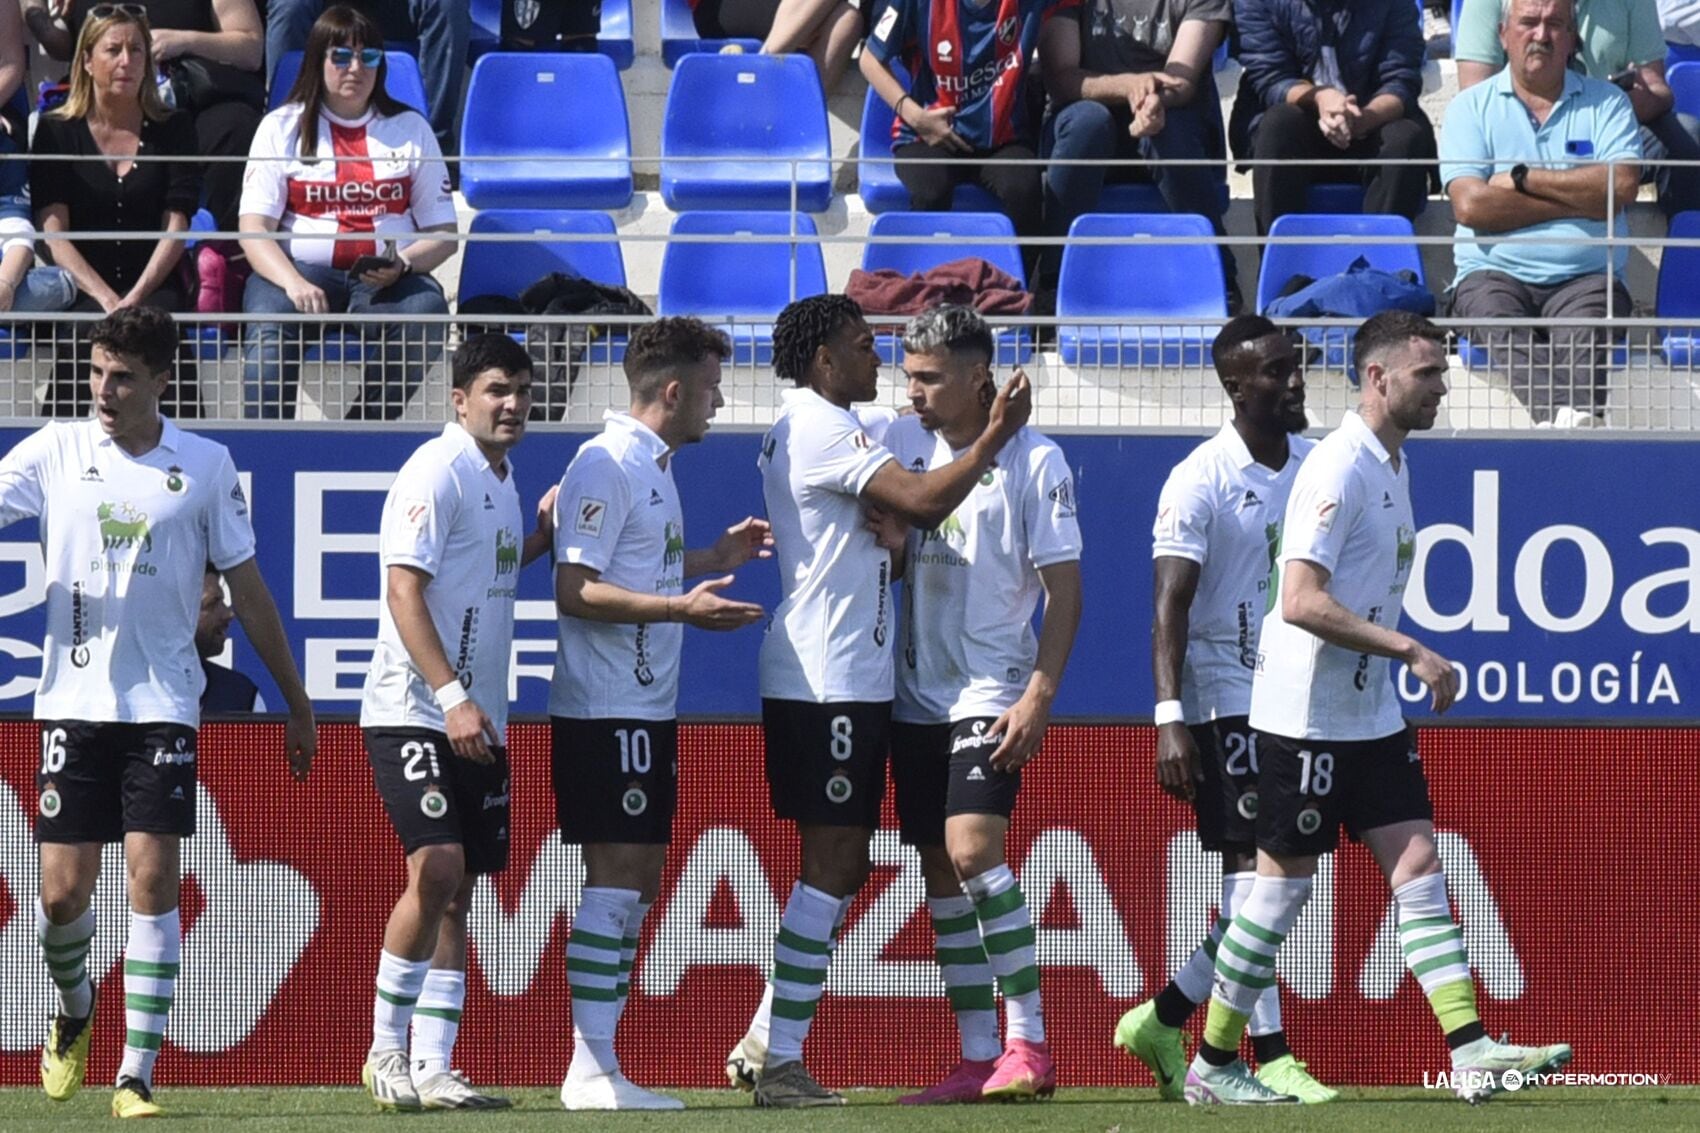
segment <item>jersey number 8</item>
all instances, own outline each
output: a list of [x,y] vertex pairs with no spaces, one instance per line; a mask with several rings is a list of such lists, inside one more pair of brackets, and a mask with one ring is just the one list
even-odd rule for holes
[[841,715],[833,718],[829,726],[831,740],[830,753],[833,759],[841,762],[849,760],[854,752],[852,733],[852,719],[848,716]]

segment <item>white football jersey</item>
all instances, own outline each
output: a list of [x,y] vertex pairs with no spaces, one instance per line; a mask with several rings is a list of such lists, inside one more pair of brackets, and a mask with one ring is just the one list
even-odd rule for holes
[[893,697],[891,560],[865,528],[859,493],[892,455],[868,430],[856,413],[833,405],[808,388],[785,389],[780,416],[765,437],[758,461],[768,517],[773,530],[784,598],[770,619],[760,652],[760,693],[763,698],[813,702],[888,701]]
[[442,732],[446,723],[432,687],[416,669],[402,641],[388,606],[388,570],[396,565],[413,567],[431,576],[424,592],[426,605],[450,663],[464,688],[504,738],[507,721],[515,603],[523,545],[523,521],[511,458],[506,461],[506,476],[498,475],[470,435],[458,423],[448,423],[440,435],[422,444],[401,468],[386,497],[380,525],[380,615],[377,645],[365,679],[360,716],[361,727],[413,727]]
[[35,699],[35,717],[100,722],[198,724],[205,679],[194,641],[207,562],[223,572],[254,557],[254,538],[247,505],[228,449],[164,419],[159,445],[138,458],[128,455],[91,420],[46,424],[0,459],[0,527],[27,517],[38,517],[48,584],[42,676]]
[[1275,556],[1286,504],[1299,467],[1316,442],[1297,436],[1289,437],[1289,457],[1279,471],[1256,462],[1231,421],[1173,468],[1161,492],[1153,534],[1153,558],[1178,557],[1200,564],[1199,579],[1189,614],[1189,629],[1181,683],[1181,700],[1187,723],[1200,723],[1248,714],[1260,630],[1265,616],[1278,595],[1269,585],[1275,574]]
[[[1289,498],[1278,560],[1282,569],[1295,559],[1314,563],[1330,571],[1328,589],[1335,600],[1360,618],[1396,630],[1415,553],[1416,534],[1409,492],[1409,457],[1403,454],[1396,470],[1389,454],[1357,413],[1350,412],[1335,431],[1318,443],[1301,467]],[[1404,719],[1390,679],[1389,658],[1344,650],[1286,622],[1277,600],[1264,622],[1253,685],[1250,722],[1255,729],[1294,739],[1353,741],[1380,739],[1403,729]]]
[[[566,470],[556,498],[555,564],[576,564],[598,572],[602,581],[636,593],[675,596],[683,593],[685,544],[682,509],[671,468],[659,466],[670,450],[658,435],[626,413],[608,412],[603,433],[582,445]],[[616,624],[562,616],[558,620],[558,646],[549,700],[550,715],[581,719],[616,718],[667,721],[675,716],[684,625],[680,623]]]
[[[1079,559],[1082,547],[1073,476],[1060,448],[1037,431],[1025,426],[1009,441],[965,501],[936,530],[911,532],[904,582],[904,616],[893,719],[924,725],[999,715],[1019,700],[1031,675],[1038,647],[1032,621],[1042,590],[1038,568]],[[959,455],[940,434],[923,429],[917,416],[899,418],[886,435],[887,444],[903,467],[919,472],[950,465]]]

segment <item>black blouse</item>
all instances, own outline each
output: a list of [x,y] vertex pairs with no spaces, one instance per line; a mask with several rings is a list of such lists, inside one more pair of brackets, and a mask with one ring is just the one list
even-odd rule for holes
[[[30,188],[38,222],[48,206],[59,204],[68,207],[70,231],[159,231],[167,228],[166,212],[176,211],[191,217],[199,207],[202,177],[196,158],[196,141],[189,115],[176,112],[160,123],[144,118],[137,156],[160,155],[182,159],[162,162],[137,161],[122,179],[106,161],[31,161]],[[142,274],[158,240],[75,240],[76,247],[107,284],[120,294],[125,294]],[[99,155],[99,151],[85,119],[67,120],[44,114],[39,120],[31,149],[32,154]]]

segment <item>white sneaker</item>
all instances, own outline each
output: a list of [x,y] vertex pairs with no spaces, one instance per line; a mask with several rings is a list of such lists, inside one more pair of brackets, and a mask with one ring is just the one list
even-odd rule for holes
[[767,1051],[764,1043],[750,1034],[746,1034],[726,1057],[725,1072],[732,1086],[747,1092],[753,1091],[766,1061]]
[[1300,1098],[1275,1092],[1253,1075],[1244,1061],[1237,1059],[1225,1066],[1212,1066],[1200,1057],[1193,1060],[1187,1072],[1184,1090],[1185,1099],[1189,1105],[1233,1105],[1300,1104]]
[[511,1108],[512,1102],[508,1098],[484,1094],[473,1087],[463,1072],[451,1069],[433,1075],[415,1084],[419,1099],[423,1109],[449,1109],[490,1110]]
[[677,1098],[647,1090],[632,1083],[618,1069],[608,1073],[575,1077],[569,1072],[561,1087],[560,1097],[563,1107],[569,1111],[588,1110],[681,1110],[686,1106]]
[[1562,406],[1555,411],[1553,417],[1553,427],[1557,429],[1573,429],[1603,427],[1605,423],[1603,415],[1593,412],[1580,410],[1570,406]]
[[1483,1037],[1452,1052],[1452,1065],[1456,1094],[1473,1105],[1486,1101],[1497,1093],[1521,1089],[1525,1084],[1536,1085],[1535,1076],[1554,1073],[1572,1060],[1573,1052],[1568,1043],[1532,1047],[1512,1044]]
[[399,1049],[370,1053],[361,1071],[361,1081],[370,1092],[374,1101],[381,1109],[416,1110],[421,1109],[421,1099],[412,1081],[407,1054]]

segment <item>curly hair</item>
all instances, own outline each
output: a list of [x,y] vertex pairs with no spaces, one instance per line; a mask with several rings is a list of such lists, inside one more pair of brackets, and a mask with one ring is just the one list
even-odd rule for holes
[[732,343],[725,333],[693,316],[661,317],[637,328],[630,336],[622,365],[632,394],[640,402],[650,402],[659,396],[677,368],[693,365],[711,356],[725,362],[732,357]]
[[844,325],[864,319],[863,311],[855,301],[842,294],[825,294],[795,300],[780,312],[773,330],[773,364],[776,375],[801,385],[805,384],[809,368],[819,348]]

